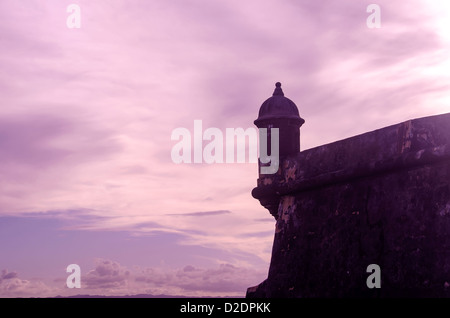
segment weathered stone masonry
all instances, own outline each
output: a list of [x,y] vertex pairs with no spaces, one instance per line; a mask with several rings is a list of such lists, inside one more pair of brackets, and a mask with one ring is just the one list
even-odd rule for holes
[[[280,150],[280,168],[275,175],[260,175],[252,195],[262,203],[277,220],[268,278],[259,285],[248,289],[246,297],[450,297],[450,114],[415,119],[301,152],[296,135],[291,138],[291,145],[281,143],[280,147],[292,147],[293,151],[286,149]],[[285,96],[275,95],[264,103],[259,115],[270,125],[270,114],[276,114],[277,122],[272,127],[283,125],[281,113],[292,122],[292,118],[300,115],[292,107],[284,109]],[[366,271],[368,264],[378,264],[381,269],[381,289],[369,289],[365,282],[369,275]]]

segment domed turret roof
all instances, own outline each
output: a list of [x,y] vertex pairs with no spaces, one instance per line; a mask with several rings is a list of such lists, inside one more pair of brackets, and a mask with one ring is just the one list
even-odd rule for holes
[[269,98],[261,105],[258,118],[254,122],[257,127],[259,122],[268,120],[269,119],[278,119],[282,118],[291,119],[298,119],[300,124],[304,124],[304,120],[299,116],[299,112],[297,107],[293,101],[285,97],[283,92],[281,88],[281,83],[277,82],[275,85],[276,87],[274,91],[273,96]]

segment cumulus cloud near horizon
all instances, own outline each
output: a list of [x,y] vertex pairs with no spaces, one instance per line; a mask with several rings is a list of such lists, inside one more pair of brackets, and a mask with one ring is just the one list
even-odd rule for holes
[[156,296],[219,297],[228,296],[241,297],[245,296],[246,288],[259,284],[266,273],[260,269],[256,269],[249,267],[240,267],[225,263],[219,264],[215,267],[205,268],[188,265],[181,268],[160,268],[133,266],[129,267],[112,260],[99,258],[94,260],[94,268],[84,273],[83,268],[81,275],[81,289],[70,289],[65,286],[67,278],[59,277],[49,282],[38,279],[20,279],[18,272],[2,270],[0,277],[0,297],[54,297],[61,296],[65,297],[77,295],[118,296],[146,295],[151,296]]
[[261,282],[262,271],[250,268],[240,267],[225,263],[221,264],[213,268],[203,268],[187,265],[182,268],[175,269],[161,268],[145,268],[137,267],[129,268],[120,264],[117,262],[105,259],[97,259],[95,262],[95,268],[87,273],[82,279],[86,287],[91,294],[114,295],[122,295],[143,294],[158,295],[162,294],[178,296],[244,296],[247,288]]
[[0,276],[0,297],[4,298],[21,297],[51,297],[57,290],[57,289],[50,287],[46,284],[40,280],[36,279],[32,280],[22,279],[20,278],[18,273],[14,271],[10,272],[6,269],[2,269]]

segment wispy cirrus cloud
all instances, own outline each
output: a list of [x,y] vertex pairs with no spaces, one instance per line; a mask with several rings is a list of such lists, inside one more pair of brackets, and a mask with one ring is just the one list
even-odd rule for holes
[[168,214],[166,215],[173,216],[192,216],[196,217],[211,216],[218,215],[227,214],[231,213],[231,211],[225,210],[220,210],[216,211],[211,211],[193,212],[184,213],[174,214]]

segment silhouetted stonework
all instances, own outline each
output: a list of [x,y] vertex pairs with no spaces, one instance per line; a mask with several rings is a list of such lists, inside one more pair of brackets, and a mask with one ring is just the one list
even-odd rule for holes
[[[247,297],[450,297],[450,114],[416,119],[301,152],[282,158],[278,173],[273,175],[260,175],[257,186],[251,194],[276,217],[275,235],[268,277],[261,285],[247,289]],[[366,271],[368,264],[378,264],[381,269],[381,288],[369,289],[365,282],[369,275]]]

